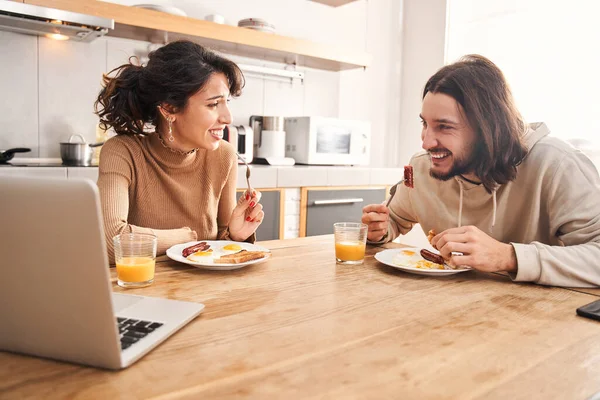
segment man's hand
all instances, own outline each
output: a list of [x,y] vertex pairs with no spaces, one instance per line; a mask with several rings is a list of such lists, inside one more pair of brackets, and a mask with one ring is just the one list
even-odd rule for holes
[[368,225],[368,230],[367,239],[372,242],[376,242],[381,240],[387,232],[389,217],[389,210],[384,204],[372,204],[364,207],[361,222]]
[[[439,250],[442,255],[445,259],[450,259],[450,263],[457,266],[465,265],[481,271],[489,272],[508,271],[517,271],[517,261],[513,246],[496,240],[474,226],[465,226],[458,228],[452,228],[444,231],[434,237],[431,241],[432,246]],[[463,253],[463,255],[452,255],[453,252]]]

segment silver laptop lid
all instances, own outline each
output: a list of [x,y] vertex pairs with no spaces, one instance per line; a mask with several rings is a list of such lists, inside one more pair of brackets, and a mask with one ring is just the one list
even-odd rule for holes
[[98,192],[96,186],[88,180],[35,178],[0,176],[0,272],[0,349],[85,364],[118,369],[120,362],[120,348],[112,306],[108,265]]

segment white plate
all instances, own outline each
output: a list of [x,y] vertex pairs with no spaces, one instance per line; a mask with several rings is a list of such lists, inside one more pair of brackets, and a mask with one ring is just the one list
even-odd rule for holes
[[[397,249],[388,249],[375,254],[375,259],[382,263],[395,268],[408,272],[420,275],[432,275],[439,276],[450,275],[467,271],[471,271],[473,269],[466,267],[462,267],[458,269],[436,269],[416,268],[416,263],[419,260],[424,260],[420,254],[420,248],[401,248]],[[395,257],[405,251],[414,252],[414,256],[410,256],[415,262],[408,262],[408,265],[400,265],[395,262]]]
[[175,245],[171,247],[166,251],[166,255],[173,260],[194,266],[202,269],[215,270],[233,270],[241,268],[248,265],[260,263],[266,261],[271,255],[270,250],[261,246],[255,245],[250,243],[230,241],[212,241],[204,240],[210,247],[210,249],[217,250],[228,244],[239,244],[244,249],[250,251],[258,251],[269,252],[266,256],[262,258],[241,263],[233,263],[229,264],[219,263],[215,263],[211,257],[207,257],[208,259],[201,262],[193,261],[183,257],[182,252],[185,248],[201,242],[202,241],[194,241]]

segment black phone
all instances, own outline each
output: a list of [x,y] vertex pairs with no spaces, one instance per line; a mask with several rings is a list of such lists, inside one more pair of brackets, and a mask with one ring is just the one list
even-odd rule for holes
[[599,320],[600,322],[600,300],[598,300],[580,307],[576,310],[577,314],[583,317],[591,318],[592,319]]

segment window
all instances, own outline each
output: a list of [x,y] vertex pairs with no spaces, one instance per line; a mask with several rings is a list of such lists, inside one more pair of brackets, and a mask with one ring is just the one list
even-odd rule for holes
[[582,146],[600,147],[600,54],[598,43],[600,39],[600,0],[547,1],[543,0],[448,0],[448,11],[445,59],[447,64],[457,60],[462,55],[476,53],[486,56],[500,67],[509,83],[521,113],[528,122],[545,121],[554,135]]

